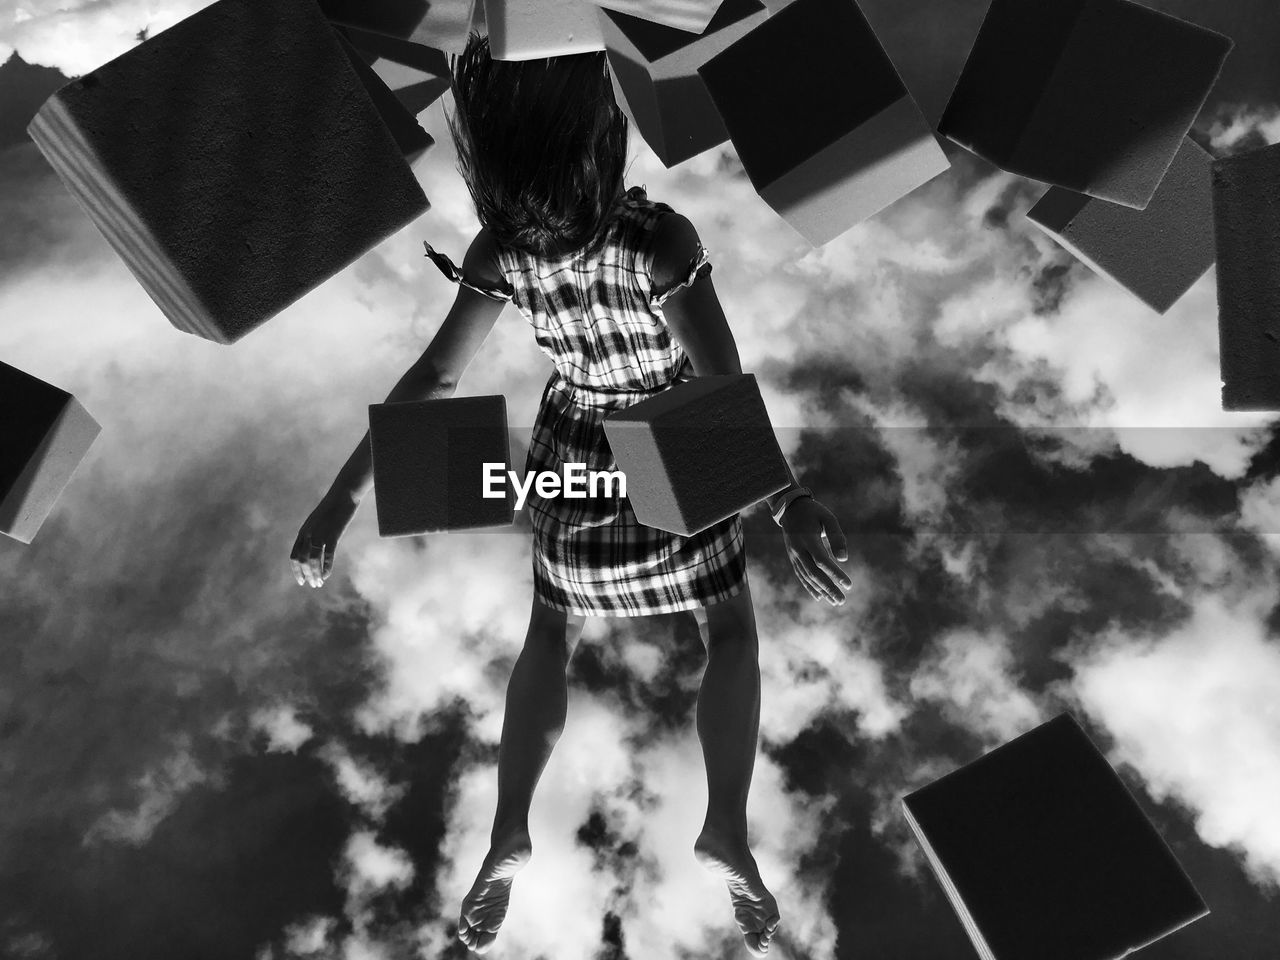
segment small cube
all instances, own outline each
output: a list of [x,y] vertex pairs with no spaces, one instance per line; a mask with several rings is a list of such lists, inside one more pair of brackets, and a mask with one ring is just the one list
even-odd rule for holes
[[1212,88],[1233,42],[1224,36],[1128,0],[993,0],[938,127],[942,134],[1007,171],[1141,210],[1148,204]]
[[340,30],[334,31],[348,56],[348,60],[407,162],[412,163],[434,144],[434,140],[416,121],[416,112],[411,112],[374,69],[361,55]]
[[700,35],[609,10],[602,10],[600,16],[615,93],[642,136],[665,166],[671,167],[727,140],[730,136],[697,70],[701,65],[764,21],[769,14],[760,0],[726,0]]
[[606,436],[613,454],[626,479],[628,498],[638,520],[647,526],[688,537],[789,486],[788,471],[753,374],[699,377],[671,387],[659,394],[609,416],[605,421]]
[[[511,465],[505,399],[501,395],[378,404],[369,406],[370,437],[378,527],[381,537],[396,537],[512,524],[514,517],[514,501],[506,477]],[[485,464],[501,464],[501,497],[486,497]]]
[[1213,162],[1212,185],[1217,267],[1218,319],[1223,410],[1233,411],[1280,411],[1280,143]]
[[1027,217],[1093,270],[1117,283],[1158,313],[1165,313],[1214,263],[1213,212],[1211,182],[1212,155],[1187,137],[1146,209],[1138,210],[1053,186],[1028,212]]
[[483,0],[370,0],[320,0],[319,4],[323,14],[333,22],[407,43],[450,53],[461,53],[465,47],[469,32],[482,26]]
[[698,68],[750,179],[759,196],[815,247],[829,241],[949,168],[948,160],[855,0],[795,0]]
[[601,8],[618,12],[659,25],[697,34],[705,32],[724,0],[592,0]]
[[599,16],[599,8],[587,0],[483,0],[491,54],[494,60],[520,61],[583,53],[604,51],[605,47]]
[[53,94],[32,122],[28,131],[73,195],[173,325],[216,342],[232,344],[426,211],[428,201],[328,22],[310,0],[219,0]]
[[942,887],[980,955],[987,960],[1114,960],[1153,942],[1210,912],[1162,838],[1109,764],[1072,716],[1063,714],[903,798],[904,813]]
[[72,395],[0,361],[0,532],[22,543],[31,543],[100,431],[99,425]]

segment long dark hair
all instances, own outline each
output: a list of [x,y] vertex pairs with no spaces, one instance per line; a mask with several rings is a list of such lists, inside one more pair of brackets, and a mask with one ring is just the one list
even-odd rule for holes
[[490,56],[488,39],[473,33],[453,65],[452,88],[456,110],[446,118],[458,152],[458,167],[472,196],[479,220],[499,244],[544,256],[568,254],[597,242],[622,190],[627,148],[627,121],[615,100],[604,53],[588,53],[517,62],[495,61]]

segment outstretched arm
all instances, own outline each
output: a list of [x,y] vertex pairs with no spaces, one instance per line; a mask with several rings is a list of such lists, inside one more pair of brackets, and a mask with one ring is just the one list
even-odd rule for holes
[[[847,559],[847,541],[833,513],[810,496],[790,500],[781,522],[790,558],[797,577],[814,598],[838,605],[844,602],[843,591],[853,584],[838,563]],[[735,341],[709,274],[703,274],[691,284],[671,292],[663,304],[664,315],[672,331],[688,355],[697,376],[743,373]],[[671,290],[686,279],[700,242],[694,226],[684,216],[669,214],[659,221],[653,241],[652,288],[656,293]],[[800,488],[788,464],[789,487],[766,499],[772,514],[788,492]]]
[[[448,398],[454,394],[458,383],[501,313],[504,303],[460,285],[455,300],[441,326],[420,358],[406,371],[387,396],[387,402]],[[328,492],[302,525],[290,555],[297,584],[320,587],[331,572],[335,546],[373,482],[369,436],[367,431],[335,478]],[[496,264],[493,242],[487,231],[482,229],[469,247],[462,267],[464,275],[487,286],[499,287],[503,281]]]

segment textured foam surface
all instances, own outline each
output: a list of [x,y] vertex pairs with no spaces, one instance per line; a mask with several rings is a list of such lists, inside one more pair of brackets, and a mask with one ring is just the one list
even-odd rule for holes
[[[505,472],[511,468],[505,399],[499,395],[370,405],[369,412],[375,498],[379,533],[383,538],[511,524],[514,517],[514,500]],[[503,464],[505,499],[484,498],[484,462]]]
[[637,518],[646,525],[684,536],[692,535],[785,488],[790,480],[754,375],[696,377],[606,418],[605,433],[617,463],[627,478],[627,494]]
[[706,31],[722,4],[722,0],[592,0],[600,7],[660,25],[699,35]]
[[945,156],[855,0],[796,0],[698,68],[749,177],[760,197],[813,245],[823,244],[949,168]]
[[603,51],[605,47],[599,16],[599,8],[587,0],[483,0],[492,57],[497,60],[519,61],[580,53]]
[[769,13],[759,0],[726,0],[700,35],[609,10],[601,11],[601,24],[617,97],[650,147],[666,166],[671,167],[730,138],[717,109],[697,71],[701,65],[765,20]]
[[72,395],[0,361],[0,532],[23,543],[32,541],[99,433],[100,427]]
[[434,144],[434,140],[417,122],[415,112],[411,112],[360,54],[340,30],[335,33],[347,54],[350,63],[406,161],[412,163]]
[[1208,913],[1208,909],[1174,856],[1110,765],[1071,716],[1065,713],[903,798],[904,811],[981,957],[997,960],[1113,960],[1148,944]]
[[1280,410],[1280,144],[1215,161],[1212,172],[1214,227],[1218,265],[1217,272],[1218,318],[1223,410]]
[[939,125],[939,132],[1006,170],[1095,197],[1141,209],[1147,205],[1211,89],[1232,44],[1219,34],[1126,0],[993,0]]
[[1138,210],[1053,186],[1028,212],[1027,217],[1095,271],[1119,284],[1157,312],[1165,313],[1215,262],[1211,181],[1212,156],[1187,137],[1146,209]]
[[313,3],[296,0],[220,0],[56,92],[33,121],[28,131],[76,199],[171,322],[180,329],[218,342],[231,343],[266,321],[426,210],[427,200],[334,33]]
[[368,0],[320,0],[320,6],[325,15],[334,22],[418,45],[451,53],[460,53],[465,46],[469,30],[482,28],[482,0]]

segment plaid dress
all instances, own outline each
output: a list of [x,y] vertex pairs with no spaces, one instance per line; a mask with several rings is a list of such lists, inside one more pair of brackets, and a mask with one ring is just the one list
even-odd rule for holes
[[[539,346],[556,367],[543,392],[526,463],[526,472],[552,471],[560,475],[564,463],[585,464],[586,471],[617,471],[603,427],[606,416],[691,377],[690,363],[683,349],[672,337],[661,312],[662,302],[673,292],[711,269],[705,250],[699,248],[684,283],[655,295],[651,288],[652,239],[658,220],[672,208],[647,199],[644,189],[635,186],[620,199],[602,241],[590,250],[556,259],[543,259],[516,250],[499,249],[498,260],[509,289],[489,290],[468,282],[453,263],[427,246],[428,255],[449,278],[489,296],[513,302],[532,326]],[[541,497],[531,488],[526,503],[534,533],[533,567],[536,598],[555,610],[597,616],[630,616],[674,612],[711,604],[738,595],[746,578],[742,523],[737,514],[692,537],[683,537],[640,524],[625,496]]]

